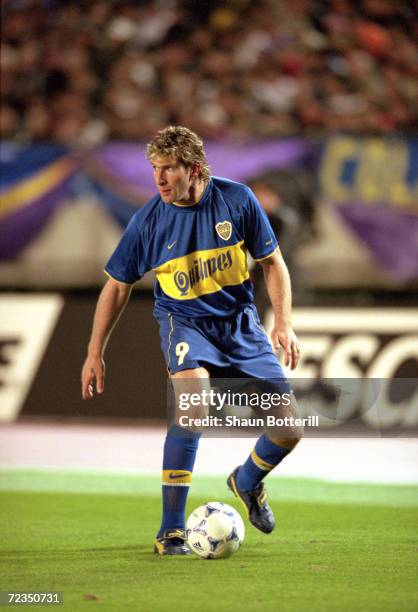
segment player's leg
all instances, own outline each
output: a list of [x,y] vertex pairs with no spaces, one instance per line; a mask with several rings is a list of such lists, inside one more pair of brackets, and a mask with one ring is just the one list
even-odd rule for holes
[[289,426],[285,428],[284,432],[282,427],[278,431],[270,430],[258,438],[254,447],[244,463],[236,468],[229,476],[227,482],[229,487],[245,506],[250,521],[256,528],[265,533],[270,533],[275,527],[274,515],[267,501],[267,493],[263,481],[266,476],[283,461],[294,448],[302,437],[302,429]]
[[[253,449],[244,463],[233,471],[228,480],[228,485],[246,506],[250,520],[254,526],[265,533],[269,533],[273,530],[275,525],[274,516],[267,502],[267,496],[263,481],[266,476],[283,461],[299,442],[302,436],[302,428],[291,425],[274,429],[269,428],[268,432],[259,437]],[[297,415],[297,406],[293,396],[290,406],[280,411],[280,418]]]
[[[200,436],[200,432],[194,428],[185,428],[180,426],[177,412],[166,436],[163,454],[162,483],[162,521],[155,543],[155,552],[159,554],[186,554],[190,552],[185,543],[185,508]],[[209,385],[209,372],[204,368],[199,368],[184,370],[171,374],[175,398],[175,405],[179,407],[179,397],[184,394],[199,393]],[[203,416],[203,407],[193,405],[193,412],[188,411],[188,417],[196,417]]]
[[[192,428],[180,427],[181,423],[175,414],[166,436],[163,457],[163,477],[162,488],[163,506],[162,521],[155,545],[155,551],[160,554],[185,554],[189,551],[184,544],[185,510],[187,496],[191,481],[191,477],[200,436],[200,432]],[[183,393],[199,393],[209,386],[209,372],[200,364],[208,362],[222,365],[225,358],[211,343],[202,329],[193,321],[167,313],[159,317],[161,344],[175,394],[175,405],[179,407],[179,396]],[[187,410],[188,416],[198,416],[203,408],[199,406],[194,406],[194,412]]]
[[245,490],[252,490],[276,467],[280,464],[285,457],[293,450],[300,440],[303,434],[303,428],[295,425],[294,422],[298,415],[298,410],[296,401],[292,393],[289,405],[281,406],[272,411],[272,415],[284,422],[289,424],[276,427],[275,428],[269,427],[266,433],[259,437],[252,451],[246,461],[238,470],[236,481],[239,488]]
[[[269,533],[273,530],[275,525],[274,516],[267,502],[267,495],[262,481],[296,446],[302,435],[302,429],[291,425],[277,429],[269,428],[268,432],[259,437],[253,449],[243,464],[235,469],[228,478],[228,486],[243,503],[247,510],[250,521],[254,526],[265,533]],[[238,368],[244,375],[254,379],[269,379],[280,393],[289,393],[290,399],[290,404],[281,406],[278,410],[276,416],[284,417],[289,416],[296,417],[298,412],[296,401],[286,380],[285,375],[274,353],[254,308],[249,308],[242,316],[242,320],[236,334],[245,334],[246,345],[250,348],[246,353],[245,359],[234,358],[234,367]],[[250,347],[257,347],[257,352]]]

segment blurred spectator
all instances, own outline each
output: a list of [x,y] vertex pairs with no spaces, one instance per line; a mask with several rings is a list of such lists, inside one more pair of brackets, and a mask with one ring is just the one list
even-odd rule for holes
[[[297,251],[306,237],[304,232],[302,216],[296,207],[285,203],[278,189],[274,187],[267,177],[248,182],[250,186],[266,213],[268,217],[274,232],[279,241],[280,249],[286,261],[292,280],[293,295],[297,298],[300,287],[297,270],[295,263]],[[270,304],[263,277],[263,271],[260,265],[253,268],[252,277],[254,283],[255,297],[258,309],[263,312]]]
[[207,138],[231,137],[236,138],[314,135],[338,131],[379,134],[416,130],[416,101],[418,92],[416,31],[413,0],[279,0],[238,0],[204,3],[193,0],[93,0],[89,2],[70,0],[21,0],[2,3],[3,21],[1,55],[1,137],[26,141],[51,139],[78,146],[92,146],[108,138],[121,139],[149,138],[158,128],[168,123],[185,123]]
[[256,181],[250,182],[250,186],[266,213],[271,223],[273,230],[279,241],[281,250],[288,264],[289,268],[292,268],[295,251],[299,245],[302,238],[301,228],[302,222],[300,215],[295,208],[286,204],[277,191],[267,180],[257,179]]

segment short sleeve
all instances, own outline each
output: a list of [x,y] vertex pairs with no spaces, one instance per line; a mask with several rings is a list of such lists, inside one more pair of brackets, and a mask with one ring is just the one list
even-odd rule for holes
[[268,257],[274,253],[278,246],[278,242],[267,216],[258,201],[253,192],[248,187],[248,199],[246,203],[244,216],[245,238],[245,243],[248,250],[252,257],[256,260],[261,260]]
[[138,226],[136,215],[134,215],[126,228],[118,245],[105,266],[106,273],[113,278],[118,281],[131,284],[139,280],[150,268],[147,263],[145,246],[143,242],[143,237]]

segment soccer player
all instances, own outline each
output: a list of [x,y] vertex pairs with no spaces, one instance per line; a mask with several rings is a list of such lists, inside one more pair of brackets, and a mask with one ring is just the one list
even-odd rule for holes
[[[105,269],[109,277],[98,299],[87,356],[82,371],[82,395],[86,400],[104,391],[105,368],[103,357],[108,339],[129,298],[132,286],[150,269],[156,271],[154,315],[159,323],[162,347],[174,388],[184,383],[195,390],[207,388],[211,374],[222,372],[224,377],[247,377],[255,379],[286,379],[274,351],[282,347],[285,353],[285,365],[294,370],[299,360],[299,345],[291,324],[291,288],[289,275],[270,224],[251,190],[245,185],[225,179],[211,176],[202,141],[198,136],[186,127],[170,126],[160,131],[147,147],[147,156],[151,164],[158,194],[134,214]],[[164,445],[162,479],[162,521],[153,550],[160,555],[181,555],[189,552],[185,542],[185,507],[200,435],[198,430],[169,426]],[[262,532],[270,533],[276,524],[268,502],[262,479],[289,454],[301,437],[301,432],[290,427],[286,432],[271,430],[258,439],[253,450],[243,464],[235,468],[227,480],[228,486],[244,505],[251,523]],[[270,345],[253,302],[252,285],[247,266],[247,251],[262,267],[275,318]]]

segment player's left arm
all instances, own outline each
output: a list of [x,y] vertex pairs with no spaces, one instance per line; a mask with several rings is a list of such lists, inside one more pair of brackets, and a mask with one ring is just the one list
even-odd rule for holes
[[259,262],[263,269],[264,276],[267,289],[272,305],[274,313],[274,327],[271,334],[271,338],[274,350],[278,350],[281,346],[285,352],[285,366],[295,369],[299,361],[300,353],[298,340],[293,330],[291,321],[292,307],[292,297],[290,276],[285,262],[279,249],[277,249],[271,256],[266,258]]

